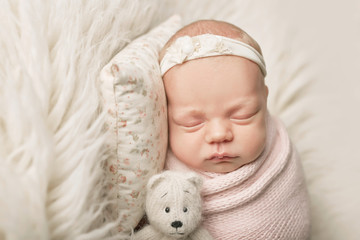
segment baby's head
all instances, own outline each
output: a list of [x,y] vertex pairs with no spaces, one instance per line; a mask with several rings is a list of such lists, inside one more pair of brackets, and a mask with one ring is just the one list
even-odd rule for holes
[[204,20],[187,25],[176,33],[165,46],[161,54],[161,65],[164,84],[168,102],[169,134],[169,142],[171,150],[178,159],[190,167],[202,171],[222,173],[234,171],[242,166],[255,160],[264,151],[266,137],[267,98],[268,90],[264,82],[266,72],[259,45],[244,31],[228,23],[211,20]]

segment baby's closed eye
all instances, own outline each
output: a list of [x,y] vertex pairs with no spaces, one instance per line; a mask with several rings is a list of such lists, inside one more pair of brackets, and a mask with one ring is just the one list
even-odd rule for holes
[[229,118],[236,123],[242,123],[250,121],[253,117],[255,117],[259,110],[254,110],[256,111],[251,111],[242,113],[240,112],[234,114]]
[[186,116],[182,116],[182,117],[175,118],[174,116],[172,119],[174,124],[183,129],[187,132],[191,132],[199,130],[205,124],[205,120],[199,117]]
[[186,128],[190,129],[199,127],[203,125],[204,123],[204,121],[200,120],[192,120],[188,121],[179,121],[178,124],[179,125],[185,128]]

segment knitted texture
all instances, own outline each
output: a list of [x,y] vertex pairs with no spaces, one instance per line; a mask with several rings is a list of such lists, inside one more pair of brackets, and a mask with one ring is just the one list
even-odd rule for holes
[[[202,192],[204,200],[203,212],[204,218],[204,225],[215,239],[224,240],[245,239],[249,240],[270,239],[308,239],[310,230],[309,202],[301,164],[298,155],[289,138],[285,128],[280,121],[269,116],[267,122],[267,132],[266,147],[257,160],[240,168],[236,171],[225,174],[199,172],[203,177],[204,182]],[[167,168],[173,170],[191,170],[181,163],[169,150],[167,160]]]

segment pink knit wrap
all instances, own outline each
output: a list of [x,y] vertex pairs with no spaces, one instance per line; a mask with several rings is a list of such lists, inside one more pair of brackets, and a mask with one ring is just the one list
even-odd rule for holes
[[[197,172],[203,176],[204,182],[202,193],[204,201],[203,206],[204,225],[215,238],[221,240],[254,239],[281,239],[285,240],[296,239],[308,239],[310,231],[309,201],[301,164],[297,153],[290,140],[285,128],[280,121],[272,117],[268,117],[266,146],[263,152],[255,161],[227,174],[221,174],[205,172]],[[169,170],[192,171],[182,163],[169,151],[166,164]]]

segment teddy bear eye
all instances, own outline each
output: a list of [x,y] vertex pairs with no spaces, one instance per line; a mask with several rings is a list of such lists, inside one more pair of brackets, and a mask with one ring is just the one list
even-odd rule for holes
[[183,209],[183,212],[187,212],[188,210],[185,206]]
[[165,210],[166,213],[169,213],[170,212],[170,208],[168,207],[166,207]]

